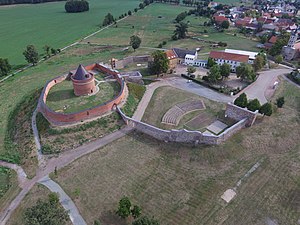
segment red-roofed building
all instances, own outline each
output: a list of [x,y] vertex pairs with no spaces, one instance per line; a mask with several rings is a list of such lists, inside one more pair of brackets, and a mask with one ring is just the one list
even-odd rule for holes
[[231,70],[234,72],[236,71],[236,67],[240,66],[241,63],[249,63],[249,55],[244,55],[240,54],[230,53],[222,51],[211,51],[209,57],[210,58],[214,59],[215,62],[219,65],[221,65],[225,63],[229,64],[231,66]]
[[250,17],[246,17],[244,18],[240,18],[236,20],[235,25],[235,26],[240,28],[243,27],[244,27],[252,23],[253,19]]
[[222,22],[227,21],[229,21],[227,20],[229,19],[224,16],[214,16],[214,20],[216,24],[220,25]]
[[269,40],[268,42],[273,44],[277,41],[277,37],[276,36],[272,36]]
[[168,60],[169,58],[169,69],[175,69],[177,64],[178,64],[178,57],[174,51],[172,50],[168,50],[164,52],[166,53]]

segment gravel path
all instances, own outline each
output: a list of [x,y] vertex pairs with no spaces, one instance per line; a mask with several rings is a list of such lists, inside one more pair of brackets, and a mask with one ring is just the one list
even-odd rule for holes
[[59,197],[59,200],[61,204],[68,212],[69,216],[71,220],[74,225],[87,225],[87,224],[82,217],[79,212],[73,201],[71,199],[58,184],[49,178],[49,176],[45,176],[38,182],[41,184],[45,186],[52,192],[58,193]]
[[12,169],[16,171],[18,178],[19,186],[22,188],[24,184],[24,183],[28,181],[27,176],[27,175],[23,169],[19,166],[15,164],[10,163],[3,161],[0,160],[0,166],[6,167]]

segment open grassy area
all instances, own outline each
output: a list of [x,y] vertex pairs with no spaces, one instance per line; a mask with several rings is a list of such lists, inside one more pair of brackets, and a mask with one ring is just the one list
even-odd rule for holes
[[[182,40],[172,41],[171,37],[175,28],[174,20],[179,13],[190,10],[190,8],[165,4],[153,4],[144,10],[137,13],[123,21],[120,22],[116,25],[84,41],[102,45],[121,45],[128,46],[129,42],[129,37],[132,35],[138,35],[142,40],[141,47],[156,47],[165,40],[168,43],[162,48],[185,48],[194,49],[200,47],[202,52],[209,52],[211,49],[210,44],[190,38]],[[256,47],[257,42],[248,39],[238,34],[236,36],[232,35],[237,32],[235,29],[227,31],[221,33],[216,31],[213,27],[204,27],[203,24],[205,21],[209,21],[209,18],[199,17],[192,15],[187,17],[184,21],[189,23],[188,35],[191,37],[201,38],[208,41],[213,41],[217,42],[221,41],[227,43],[229,48],[233,48],[245,50],[257,50]],[[203,32],[207,29],[207,33]]]
[[183,125],[193,118],[201,113],[203,117],[207,117],[207,121],[204,123],[202,128],[209,125],[210,123],[214,121],[221,112],[224,107],[224,104],[217,103],[188,92],[175,88],[167,86],[163,86],[165,87],[160,87],[156,89],[142,119],[145,122],[156,126],[160,128],[166,129],[175,128],[175,127],[161,123],[162,119],[164,115],[170,108],[179,103],[192,100],[203,100],[206,107],[206,109],[189,113],[183,116],[180,121],[176,128],[188,128]]
[[116,82],[103,82],[99,84],[99,90],[96,94],[89,96],[76,96],[74,93],[73,85],[72,81],[66,80],[54,86],[50,91],[47,97],[47,105],[53,110],[57,112],[69,113],[76,112],[86,109],[91,108],[111,100],[119,93],[120,89],[120,85]]
[[0,167],[0,212],[4,207],[5,205],[9,204],[18,193],[20,190],[20,188],[18,186],[17,174],[12,170],[5,167]]
[[54,48],[61,48],[75,41],[80,39],[98,29],[106,14],[110,12],[116,17],[118,17],[122,14],[127,13],[128,10],[132,10],[137,7],[140,2],[139,0],[116,0],[112,1],[108,0],[89,0],[90,9],[88,12],[80,13],[66,13],[64,9],[65,2],[57,2],[38,4],[19,5],[6,7],[0,7],[0,21],[5,21],[0,24],[0,29],[1,33],[0,38],[0,57],[8,58],[12,64],[16,65],[26,63],[22,53],[28,44],[34,44],[40,52],[43,52],[42,47],[45,45],[49,45]]
[[[67,193],[73,198],[81,213],[90,225],[94,219],[99,219],[104,224],[126,224],[114,214],[120,198],[125,195],[129,196],[134,202],[142,207],[144,214],[154,216],[164,225],[186,224],[209,225],[221,224],[236,225],[256,225],[266,224],[268,220],[275,221],[279,224],[293,225],[298,223],[300,204],[299,198],[300,186],[300,140],[296,138],[300,135],[299,125],[300,105],[300,90],[284,81],[280,86],[273,100],[280,96],[285,96],[286,104],[273,115],[258,121],[253,127],[245,129],[231,138],[224,144],[217,146],[201,146],[193,147],[184,145],[160,142],[139,133],[133,133],[95,152],[76,161],[67,167],[59,171],[57,179]],[[226,204],[220,197],[226,189],[235,187],[240,178],[260,159],[263,163],[249,178],[245,179],[237,190],[237,196],[230,204]]]

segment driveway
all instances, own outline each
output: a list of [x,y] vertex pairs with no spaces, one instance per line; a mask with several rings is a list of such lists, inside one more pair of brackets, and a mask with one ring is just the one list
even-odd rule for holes
[[273,94],[275,90],[273,87],[275,81],[279,81],[278,77],[281,75],[286,74],[291,72],[293,70],[289,69],[285,68],[286,69],[274,69],[266,71],[260,72],[260,75],[256,81],[252,84],[245,88],[243,92],[247,94],[248,98],[249,99],[253,99],[257,98],[260,102],[262,104],[266,103],[268,100]]

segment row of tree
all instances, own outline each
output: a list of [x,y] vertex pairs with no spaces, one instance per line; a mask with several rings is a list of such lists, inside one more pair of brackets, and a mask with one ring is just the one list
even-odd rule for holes
[[65,1],[63,0],[0,0],[0,5],[5,5],[20,4],[34,4],[43,3],[50,2],[61,1]]

